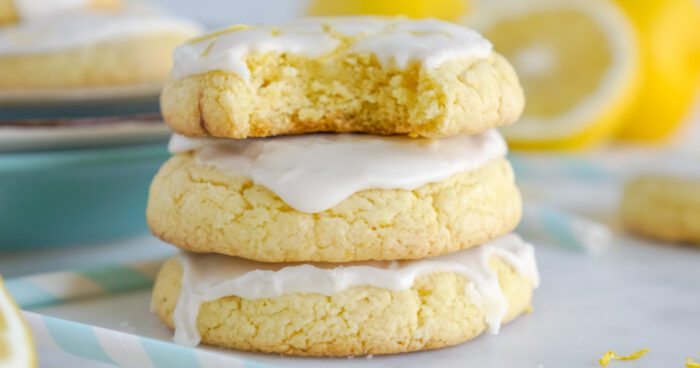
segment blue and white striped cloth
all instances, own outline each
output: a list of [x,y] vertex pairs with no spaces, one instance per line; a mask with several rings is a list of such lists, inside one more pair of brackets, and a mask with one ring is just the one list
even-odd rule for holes
[[228,354],[181,346],[173,343],[70,321],[29,312],[23,313],[32,331],[35,342],[39,348],[50,350],[60,350],[66,353],[91,360],[123,367],[146,368],[213,368],[217,367],[246,368],[258,368],[264,366],[255,362],[238,358]]
[[123,367],[146,368],[177,368],[252,367],[259,368],[265,366],[249,359],[243,359],[226,352],[183,346],[170,342],[34,313],[26,310],[69,302],[77,299],[112,295],[151,288],[162,260],[131,264],[119,264],[74,271],[66,271],[29,276],[6,280],[6,286],[10,293],[21,308],[33,334],[37,348],[41,350],[58,350],[78,357]]
[[153,283],[162,260],[145,262],[130,264],[118,264],[101,267],[88,268],[81,270],[56,272],[11,279],[6,282],[6,286],[18,305],[23,309],[29,309],[62,303],[80,298],[114,294],[123,292],[149,288]]

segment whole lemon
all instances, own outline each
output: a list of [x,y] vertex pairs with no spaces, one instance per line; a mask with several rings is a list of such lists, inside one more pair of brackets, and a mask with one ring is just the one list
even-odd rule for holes
[[637,31],[641,56],[641,79],[642,89],[633,103],[633,107],[624,119],[623,127],[618,137],[623,140],[653,143],[665,141],[682,123],[694,101],[700,81],[700,4],[695,0],[615,0],[628,15]]

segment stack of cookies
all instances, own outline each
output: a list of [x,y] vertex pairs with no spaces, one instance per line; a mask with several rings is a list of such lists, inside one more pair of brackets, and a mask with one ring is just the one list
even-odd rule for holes
[[336,356],[396,353],[445,347],[469,340],[485,331],[498,332],[500,326],[529,308],[538,277],[533,248],[511,232],[520,220],[522,204],[506,154],[507,146],[495,127],[516,122],[524,106],[522,90],[511,66],[477,32],[442,21],[395,18],[350,17],[346,18],[310,18],[274,26],[232,26],[181,45],[174,54],[174,69],[160,99],[165,121],[176,131],[169,146],[174,155],[161,169],[152,184],[146,217],[154,234],[183,250],[176,258],[166,262],[158,275],[153,295],[153,311],[174,330],[176,342],[193,346],[201,342],[222,347],[293,355]]

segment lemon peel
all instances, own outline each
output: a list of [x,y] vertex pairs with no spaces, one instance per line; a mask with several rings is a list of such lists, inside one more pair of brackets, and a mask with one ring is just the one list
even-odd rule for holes
[[692,359],[693,358],[687,357],[685,361],[685,367],[688,368],[700,368],[700,362],[697,362]]
[[649,352],[651,350],[648,348],[644,348],[629,355],[620,355],[611,350],[605,353],[599,360],[601,367],[605,367],[609,365],[609,363],[613,360],[627,361],[628,360],[635,360],[640,358]]

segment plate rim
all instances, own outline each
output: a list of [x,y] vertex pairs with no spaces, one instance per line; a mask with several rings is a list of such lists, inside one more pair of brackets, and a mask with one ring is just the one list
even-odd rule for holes
[[7,106],[27,105],[52,104],[89,103],[103,101],[116,101],[158,97],[163,87],[163,82],[150,82],[137,84],[90,87],[60,88],[42,89],[16,89],[0,90],[0,107]]

